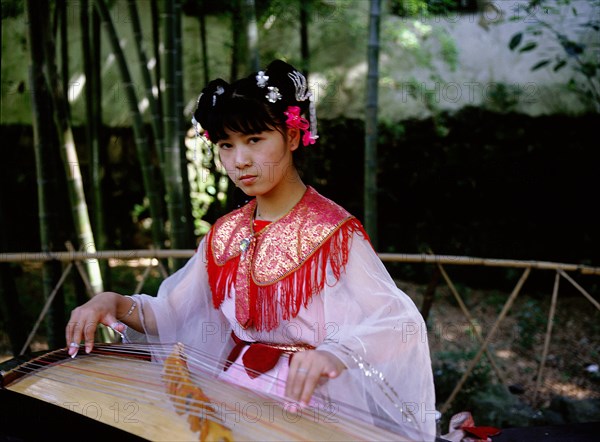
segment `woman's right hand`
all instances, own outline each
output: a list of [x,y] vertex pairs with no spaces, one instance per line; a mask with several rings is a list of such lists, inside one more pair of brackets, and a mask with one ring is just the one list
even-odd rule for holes
[[85,350],[87,354],[92,351],[96,329],[100,323],[110,327],[121,333],[126,329],[125,325],[117,321],[120,302],[121,304],[125,297],[115,292],[103,292],[96,295],[86,303],[78,307],[73,310],[66,328],[66,341],[68,346],[68,352],[71,357],[75,357],[79,349],[79,345],[82,340],[85,342]]

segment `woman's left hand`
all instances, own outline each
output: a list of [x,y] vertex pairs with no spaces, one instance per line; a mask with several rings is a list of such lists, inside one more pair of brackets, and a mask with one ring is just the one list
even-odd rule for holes
[[316,350],[306,350],[294,354],[291,361],[287,378],[285,395],[290,399],[298,402],[303,406],[308,404],[316,387],[324,380],[339,376],[346,367],[342,361],[329,352]]

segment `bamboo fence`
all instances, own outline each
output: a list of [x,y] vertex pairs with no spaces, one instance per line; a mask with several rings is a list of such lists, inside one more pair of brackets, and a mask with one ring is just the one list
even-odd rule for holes
[[[507,315],[532,270],[551,270],[555,272],[555,281],[544,339],[544,345],[535,383],[534,401],[537,399],[542,383],[544,369],[550,344],[558,294],[559,281],[562,277],[574,287],[593,305],[600,311],[600,303],[596,300],[566,272],[570,272],[585,275],[600,275],[600,267],[556,262],[482,258],[463,256],[424,254],[403,254],[379,253],[380,259],[385,262],[433,264],[437,266],[447,285],[475,334],[479,344],[478,351],[468,364],[465,371],[452,392],[440,408],[442,414],[447,411],[484,354],[487,358],[495,374],[503,385],[507,386],[506,378],[497,364],[488,347],[500,325]],[[492,267],[517,268],[524,269],[523,273],[485,337],[481,333],[458,291],[445,270],[444,265],[462,265]],[[159,260],[169,258],[190,258],[196,250],[159,250],[153,249],[141,250],[95,251],[94,252],[76,251],[67,243],[68,252],[0,253],[0,262],[14,262],[12,263],[59,261],[67,264],[61,277],[45,304],[21,352],[22,355],[28,347],[60,287],[73,267],[77,268],[91,297],[94,293],[81,261],[99,259],[108,259],[120,261],[148,260],[148,265],[136,287],[135,294],[141,290],[153,267],[157,267],[164,279],[169,275]]]

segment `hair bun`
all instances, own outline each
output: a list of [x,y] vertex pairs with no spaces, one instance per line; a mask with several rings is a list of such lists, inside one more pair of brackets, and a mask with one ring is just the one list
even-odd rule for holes
[[274,75],[281,78],[287,77],[288,74],[295,71],[294,67],[287,63],[281,60],[276,59],[267,66],[266,70],[269,74]]
[[219,107],[219,96],[223,95],[230,87],[229,83],[219,77],[218,79],[212,80],[203,90],[198,100],[198,104],[194,116],[198,122],[204,127],[207,118],[213,109]]

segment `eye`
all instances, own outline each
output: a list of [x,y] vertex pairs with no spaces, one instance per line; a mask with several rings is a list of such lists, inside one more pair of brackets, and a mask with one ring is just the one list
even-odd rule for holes
[[253,136],[248,139],[249,144],[255,144],[259,142],[263,138],[256,136]]
[[232,146],[232,144],[231,143],[223,142],[224,143],[219,143],[218,146],[221,149],[226,149],[226,150],[231,148]]

